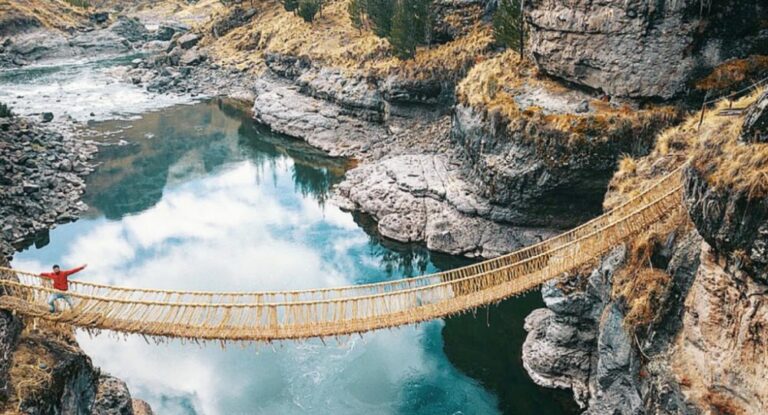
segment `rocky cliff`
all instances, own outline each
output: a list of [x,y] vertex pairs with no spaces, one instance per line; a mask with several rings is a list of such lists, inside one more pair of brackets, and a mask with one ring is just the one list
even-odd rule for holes
[[663,2],[592,0],[565,2],[553,0],[535,0],[527,3],[527,20],[530,26],[529,50],[538,66],[548,74],[613,96],[668,99],[684,93],[699,75],[729,58],[768,53],[768,32],[764,25],[768,12],[768,6],[759,0],[714,2],[687,0]]
[[[746,97],[737,103],[750,109],[749,116],[734,119],[711,114],[696,132],[694,119],[663,134],[653,153],[622,169],[613,180],[612,193],[631,192],[669,169],[668,165],[693,157],[685,177],[685,212],[679,223],[659,235],[648,235],[605,257],[588,277],[579,276],[569,283],[549,283],[542,291],[548,308],[535,311],[525,321],[529,334],[524,351],[525,366],[537,382],[546,386],[570,388],[588,413],[669,413],[686,414],[709,413],[757,414],[766,412],[765,355],[766,286],[764,270],[763,228],[767,227],[765,179],[754,179],[768,168],[762,144],[739,144],[740,136],[762,116],[764,95]],[[616,195],[608,195],[609,203],[615,203]]]

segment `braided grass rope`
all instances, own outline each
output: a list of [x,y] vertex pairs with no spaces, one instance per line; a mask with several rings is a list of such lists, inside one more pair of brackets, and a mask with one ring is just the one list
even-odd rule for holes
[[34,273],[4,268],[0,271],[16,274],[18,281],[0,279],[0,286],[5,294],[0,299],[0,306],[22,314],[88,329],[140,334],[151,337],[230,341],[263,341],[338,336],[415,323],[464,312],[526,292],[553,278],[591,262],[615,246],[640,233],[661,225],[665,218],[683,213],[681,196],[682,170],[681,166],[632,199],[591,221],[555,237],[500,257],[453,270],[419,277],[379,283],[330,288],[288,291],[240,292],[177,291],[121,287],[72,280],[70,293],[75,307],[56,314],[49,314],[46,299],[53,290]]

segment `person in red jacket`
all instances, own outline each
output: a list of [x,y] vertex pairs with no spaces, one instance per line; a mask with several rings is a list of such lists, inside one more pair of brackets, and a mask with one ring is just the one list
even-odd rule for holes
[[58,291],[51,293],[48,299],[48,303],[50,307],[50,312],[53,313],[56,311],[55,300],[62,299],[69,305],[70,309],[73,308],[70,295],[65,294],[68,290],[68,277],[86,268],[87,264],[82,265],[82,266],[68,270],[62,271],[58,265],[53,265],[53,272],[49,273],[40,273],[41,277],[53,280],[53,288]]

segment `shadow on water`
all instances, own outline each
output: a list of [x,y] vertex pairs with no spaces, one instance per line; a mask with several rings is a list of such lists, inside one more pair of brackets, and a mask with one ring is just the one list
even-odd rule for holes
[[[449,361],[468,376],[478,381],[498,397],[500,408],[504,414],[517,415],[531,414],[568,415],[581,413],[569,391],[540,387],[533,382],[522,365],[522,346],[527,334],[523,327],[525,317],[533,310],[545,306],[539,292],[535,291],[516,298],[504,301],[497,305],[481,308],[473,313],[446,318],[442,333],[444,351]],[[426,273],[430,260],[439,270],[447,270],[477,262],[472,259],[431,252],[423,245],[402,243],[384,238],[376,232],[376,221],[367,214],[354,213],[355,222],[369,235],[371,252],[386,264],[389,273],[416,276]]]
[[569,391],[544,388],[537,385],[530,379],[522,364],[522,345],[527,335],[523,327],[525,317],[534,309],[545,307],[538,290],[519,297],[504,301],[499,304],[481,308],[473,313],[448,318],[442,332],[445,344],[444,350],[449,360],[461,371],[480,382],[483,386],[497,395],[501,411],[506,414],[558,414],[562,415],[579,414],[579,409]]

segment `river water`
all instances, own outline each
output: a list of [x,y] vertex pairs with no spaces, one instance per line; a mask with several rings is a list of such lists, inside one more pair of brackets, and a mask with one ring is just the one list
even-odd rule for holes
[[[90,117],[89,105],[73,104],[73,117],[107,119],[120,112],[126,95],[140,102],[128,112],[150,112],[122,119],[89,123],[104,144],[98,156],[99,168],[89,177],[85,201],[91,208],[81,219],[39,236],[32,246],[15,256],[14,267],[46,271],[55,262],[67,267],[88,263],[90,267],[76,278],[126,286],[198,290],[266,290],[326,287],[414,276],[466,264],[468,260],[432,253],[419,245],[398,244],[379,238],[369,217],[343,212],[328,201],[331,186],[340,180],[349,164],[344,160],[330,158],[299,141],[274,134],[251,120],[240,103],[217,99],[178,105],[171,96],[154,101],[132,85],[112,84],[101,65],[89,65],[28,75],[19,72],[0,76],[0,91],[24,103],[21,113],[36,113],[46,102],[30,97],[55,94],[39,92],[54,83],[62,98],[75,91],[95,102],[109,102]],[[148,343],[138,336],[78,335],[79,342],[98,367],[126,381],[134,396],[148,401],[159,414],[568,414],[576,412],[568,393],[537,387],[527,376],[520,361],[524,317],[535,308],[543,306],[538,292],[463,316],[323,342],[316,340],[221,348],[218,344]],[[105,88],[72,86],[83,76],[113,86]]]

